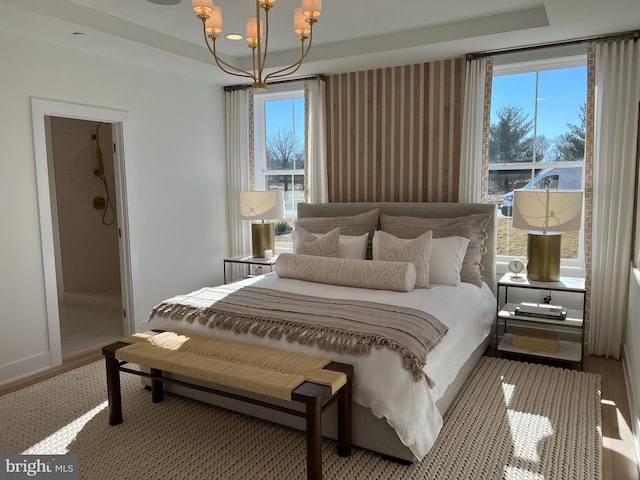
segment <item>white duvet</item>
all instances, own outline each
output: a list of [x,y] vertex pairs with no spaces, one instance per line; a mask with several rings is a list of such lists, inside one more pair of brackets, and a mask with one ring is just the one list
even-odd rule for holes
[[429,389],[425,381],[415,382],[411,374],[402,368],[402,361],[397,353],[385,348],[372,349],[370,356],[356,356],[321,350],[315,346],[311,347],[279,340],[243,334],[240,340],[238,334],[182,321],[178,322],[165,318],[153,318],[149,323],[149,328],[189,331],[299,352],[303,352],[331,358],[336,361],[352,364],[354,368],[353,400],[361,405],[370,408],[375,415],[386,420],[394,428],[403,444],[407,446],[418,459],[422,459],[433,445],[442,425],[442,418],[435,405],[471,354],[490,332],[495,316],[495,297],[485,283],[481,289],[465,282],[456,287],[438,285],[428,289],[416,289],[408,293],[365,289],[321,284],[278,277],[275,273],[243,280],[243,284],[327,298],[356,299],[396,305],[423,310],[433,315],[450,329],[437,346],[428,354],[425,372],[435,383],[434,389]]

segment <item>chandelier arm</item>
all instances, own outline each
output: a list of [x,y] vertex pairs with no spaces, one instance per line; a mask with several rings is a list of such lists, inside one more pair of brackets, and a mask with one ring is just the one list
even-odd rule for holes
[[[269,14],[270,6],[264,6],[265,14],[265,22],[264,49],[262,50],[262,54],[260,57],[260,48],[258,54],[258,78],[262,80],[263,70],[266,63],[268,46],[269,34]],[[262,42],[259,38],[259,49],[262,45]]]
[[[241,69],[230,64],[221,59],[217,54],[216,49],[216,43],[214,40],[213,45],[213,49],[209,48],[209,49],[213,56],[216,63],[221,70],[226,73],[232,75],[251,79],[255,81],[255,76],[249,72]],[[207,44],[208,48],[210,46]]]
[[241,69],[230,64],[219,58],[215,52],[215,41],[214,44],[214,50],[210,50],[214,57],[216,63],[221,70],[226,73],[231,75],[253,79],[255,82],[255,76],[249,72]]
[[300,59],[296,62],[288,66],[267,75],[264,80],[266,83],[269,78],[278,78],[292,74],[296,72],[301,66],[304,60],[310,49],[312,41],[312,32],[311,30],[306,50],[304,45],[305,39],[301,37],[301,48],[302,50]]
[[256,49],[255,47],[250,49],[252,49],[252,65],[254,74],[253,75],[254,82],[256,82],[261,81],[261,77],[256,66]]
[[[231,75],[242,77],[250,78],[255,81],[255,76],[250,73],[246,71],[229,64],[218,57],[216,51],[216,42],[215,38],[207,36],[206,28],[204,27],[205,19],[202,19],[203,25],[203,30],[205,43],[208,49],[212,55],[218,67],[224,72]],[[209,38],[212,38],[213,48],[211,46],[209,42]]]

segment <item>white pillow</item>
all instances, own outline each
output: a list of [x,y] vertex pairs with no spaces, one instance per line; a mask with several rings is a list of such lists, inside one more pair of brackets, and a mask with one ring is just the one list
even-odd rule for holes
[[339,229],[337,228],[327,233],[319,238],[303,229],[294,230],[292,233],[293,247],[294,253],[317,256],[338,257],[339,239]]
[[[338,257],[341,258],[362,259],[362,260],[366,259],[368,233],[357,236],[341,235],[339,236],[338,251]],[[317,238],[322,238],[325,234],[312,233]]]
[[432,231],[428,231],[414,239],[403,239],[382,231],[376,231],[373,238],[372,249],[373,260],[410,262],[415,265],[416,273],[416,283],[415,288],[429,288],[430,280],[430,265],[431,249]]
[[[462,266],[470,240],[467,238],[458,236],[431,238],[431,253],[429,263],[429,284],[437,284],[455,286],[461,284],[461,273]],[[379,261],[379,252],[377,232],[374,235],[372,245],[372,258]],[[406,239],[396,238],[400,242],[408,240]]]
[[438,284],[456,286],[461,283],[461,276],[460,274],[468,246],[470,242],[468,238],[457,236],[433,238],[431,242],[430,275],[429,280],[431,284]]

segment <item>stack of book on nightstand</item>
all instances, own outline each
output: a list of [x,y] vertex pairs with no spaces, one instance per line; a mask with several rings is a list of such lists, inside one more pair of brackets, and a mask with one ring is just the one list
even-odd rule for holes
[[567,313],[566,309],[561,306],[556,305],[521,302],[515,309],[515,314],[518,315],[535,317],[559,320],[565,320]]

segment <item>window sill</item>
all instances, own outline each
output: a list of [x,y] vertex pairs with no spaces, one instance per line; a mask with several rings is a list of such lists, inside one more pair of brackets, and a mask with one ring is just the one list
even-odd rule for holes
[[[564,277],[579,278],[585,278],[585,272],[584,268],[573,266],[561,265],[560,275]],[[508,272],[508,261],[500,260],[496,262],[496,273],[498,278]],[[518,257],[524,261],[526,266],[526,258]],[[640,278],[640,272],[639,270],[636,278]],[[525,272],[526,275],[526,269]]]

